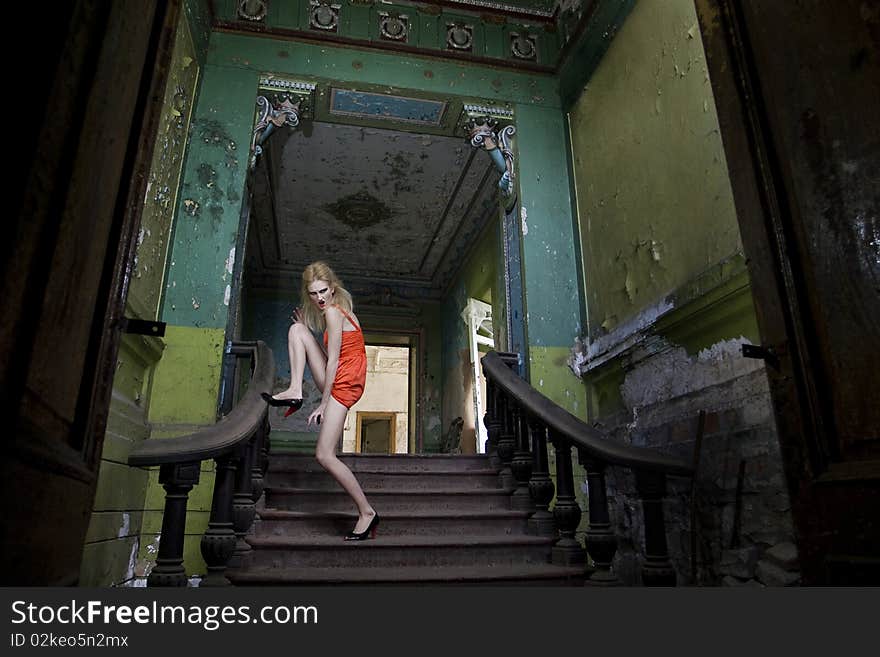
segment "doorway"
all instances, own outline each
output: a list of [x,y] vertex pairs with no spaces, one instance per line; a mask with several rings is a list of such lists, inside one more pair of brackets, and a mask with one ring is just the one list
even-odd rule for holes
[[395,439],[396,413],[365,412],[357,412],[356,447],[356,452],[366,454],[390,454],[395,453]]
[[363,397],[350,409],[343,432],[342,452],[404,454],[410,452],[410,405],[412,374],[411,369],[410,347],[372,343],[368,340],[366,345],[367,359],[367,374]]

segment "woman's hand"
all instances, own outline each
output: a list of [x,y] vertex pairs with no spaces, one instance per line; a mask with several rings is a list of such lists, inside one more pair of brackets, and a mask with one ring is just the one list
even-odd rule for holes
[[311,414],[308,419],[307,425],[311,425],[313,420],[315,420],[315,423],[319,425],[324,414],[326,410],[327,404],[326,402],[322,402]]
[[291,316],[291,320],[295,323],[300,323],[304,322],[302,312],[300,307],[296,307],[293,311]]

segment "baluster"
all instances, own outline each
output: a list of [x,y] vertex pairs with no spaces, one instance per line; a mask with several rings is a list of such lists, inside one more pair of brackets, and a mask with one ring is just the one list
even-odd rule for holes
[[252,463],[251,474],[251,486],[252,498],[255,504],[258,503],[263,494],[265,485],[264,475],[261,462],[262,458],[264,444],[268,439],[265,429],[265,425],[261,422],[256,431],[254,440],[251,444],[251,459]]
[[501,469],[499,473],[502,488],[513,488],[516,483],[511,468],[515,444],[513,429],[512,407],[513,403],[505,394],[499,394],[497,409],[501,417],[501,430],[499,437],[497,450],[501,463]]
[[556,502],[554,506],[553,515],[560,538],[552,548],[552,563],[559,565],[572,565],[586,563],[586,554],[583,548],[574,537],[581,518],[581,510],[575,498],[571,454],[571,448],[566,438],[550,430],[550,439],[555,448],[556,458],[557,488]]
[[200,584],[200,587],[227,586],[231,584],[224,574],[235,547],[236,539],[233,523],[232,511],[233,491],[237,460],[234,455],[228,454],[216,459],[215,479],[209,525],[201,540],[201,552],[207,566],[207,574]]
[[663,507],[663,498],[665,494],[665,474],[660,472],[636,471],[636,479],[637,489],[642,502],[645,534],[645,560],[642,566],[642,578],[644,586],[676,586],[676,575],[668,556]]
[[501,422],[498,410],[498,404],[499,390],[493,381],[487,378],[487,409],[484,415],[484,422],[488,435],[486,446],[486,452],[488,456],[490,467],[496,470],[500,470],[501,466],[501,462],[498,452],[498,447],[499,435],[501,431]]
[[556,529],[553,516],[549,511],[549,505],[553,498],[555,491],[555,487],[549,475],[549,469],[547,451],[546,428],[539,420],[531,418],[528,422],[532,445],[532,465],[529,489],[534,506],[536,510],[528,520],[528,529],[530,534],[541,536],[556,536]]
[[586,468],[588,485],[588,528],[586,532],[586,547],[595,567],[595,571],[591,575],[587,583],[602,586],[613,586],[621,583],[612,569],[613,560],[617,550],[617,538],[611,527],[606,489],[605,474],[606,464],[579,451],[579,462]]
[[188,493],[199,480],[200,462],[191,462],[182,464],[167,464],[160,467],[159,482],[165,489],[166,495],[160,542],[156,563],[149,574],[147,582],[149,587],[187,587],[187,578],[183,563],[184,536]]
[[268,409],[264,413],[262,427],[264,437],[260,457],[260,469],[264,478],[268,469],[271,444],[271,439],[270,435],[271,431],[269,420]]
[[235,493],[233,499],[233,518],[235,533],[237,538],[234,551],[230,560],[230,567],[240,568],[246,566],[253,548],[244,539],[254,520],[256,509],[252,495],[251,480],[252,475],[251,444],[256,437],[252,437],[250,441],[239,450],[240,459],[235,478]]
[[518,404],[513,403],[512,414],[515,433],[515,448],[511,464],[511,469],[516,482],[516,488],[511,497],[511,509],[533,512],[535,508],[529,489],[529,483],[532,467],[532,457],[530,449],[527,418],[525,413]]

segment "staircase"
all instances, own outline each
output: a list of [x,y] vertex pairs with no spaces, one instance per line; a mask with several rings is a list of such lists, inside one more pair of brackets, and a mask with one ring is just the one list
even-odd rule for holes
[[501,488],[499,476],[484,455],[344,455],[340,457],[352,470],[381,519],[376,540],[345,542],[341,537],[353,527],[358,516],[349,497],[311,455],[272,454],[266,478],[265,499],[246,541],[253,547],[247,566],[227,573],[235,585],[311,585],[497,584],[582,585],[585,568],[551,565],[550,552],[555,539],[527,534],[527,512],[510,509],[510,489]]

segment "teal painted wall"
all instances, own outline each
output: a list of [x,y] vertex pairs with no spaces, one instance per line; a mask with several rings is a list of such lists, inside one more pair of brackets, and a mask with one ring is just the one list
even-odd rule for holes
[[257,79],[253,74],[235,69],[219,69],[209,64],[204,71],[202,85],[192,124],[189,149],[178,204],[171,260],[166,278],[166,291],[163,309],[163,320],[174,325],[208,328],[225,327],[228,313],[227,287],[231,282],[230,254],[236,242],[253,121]]
[[200,66],[204,65],[207,55],[208,46],[211,34],[211,9],[209,5],[209,0],[184,0],[183,7],[188,22],[195,46],[196,54],[196,58]]
[[210,65],[248,70],[258,73],[270,72],[320,78],[466,96],[500,102],[506,101],[555,107],[559,107],[557,84],[553,76],[530,74],[438,60],[426,57],[384,53],[290,41],[260,38],[224,33],[213,33],[208,59]]
[[[568,148],[562,114],[554,109],[519,104],[516,109],[518,120],[519,185],[521,196],[522,257],[528,348],[529,380],[536,389],[574,414],[583,416],[585,399],[584,387],[565,365],[572,345],[581,331],[581,311],[577,256],[575,249],[575,231],[570,198],[570,183],[567,164]],[[519,125],[528,127],[520,131]]]

